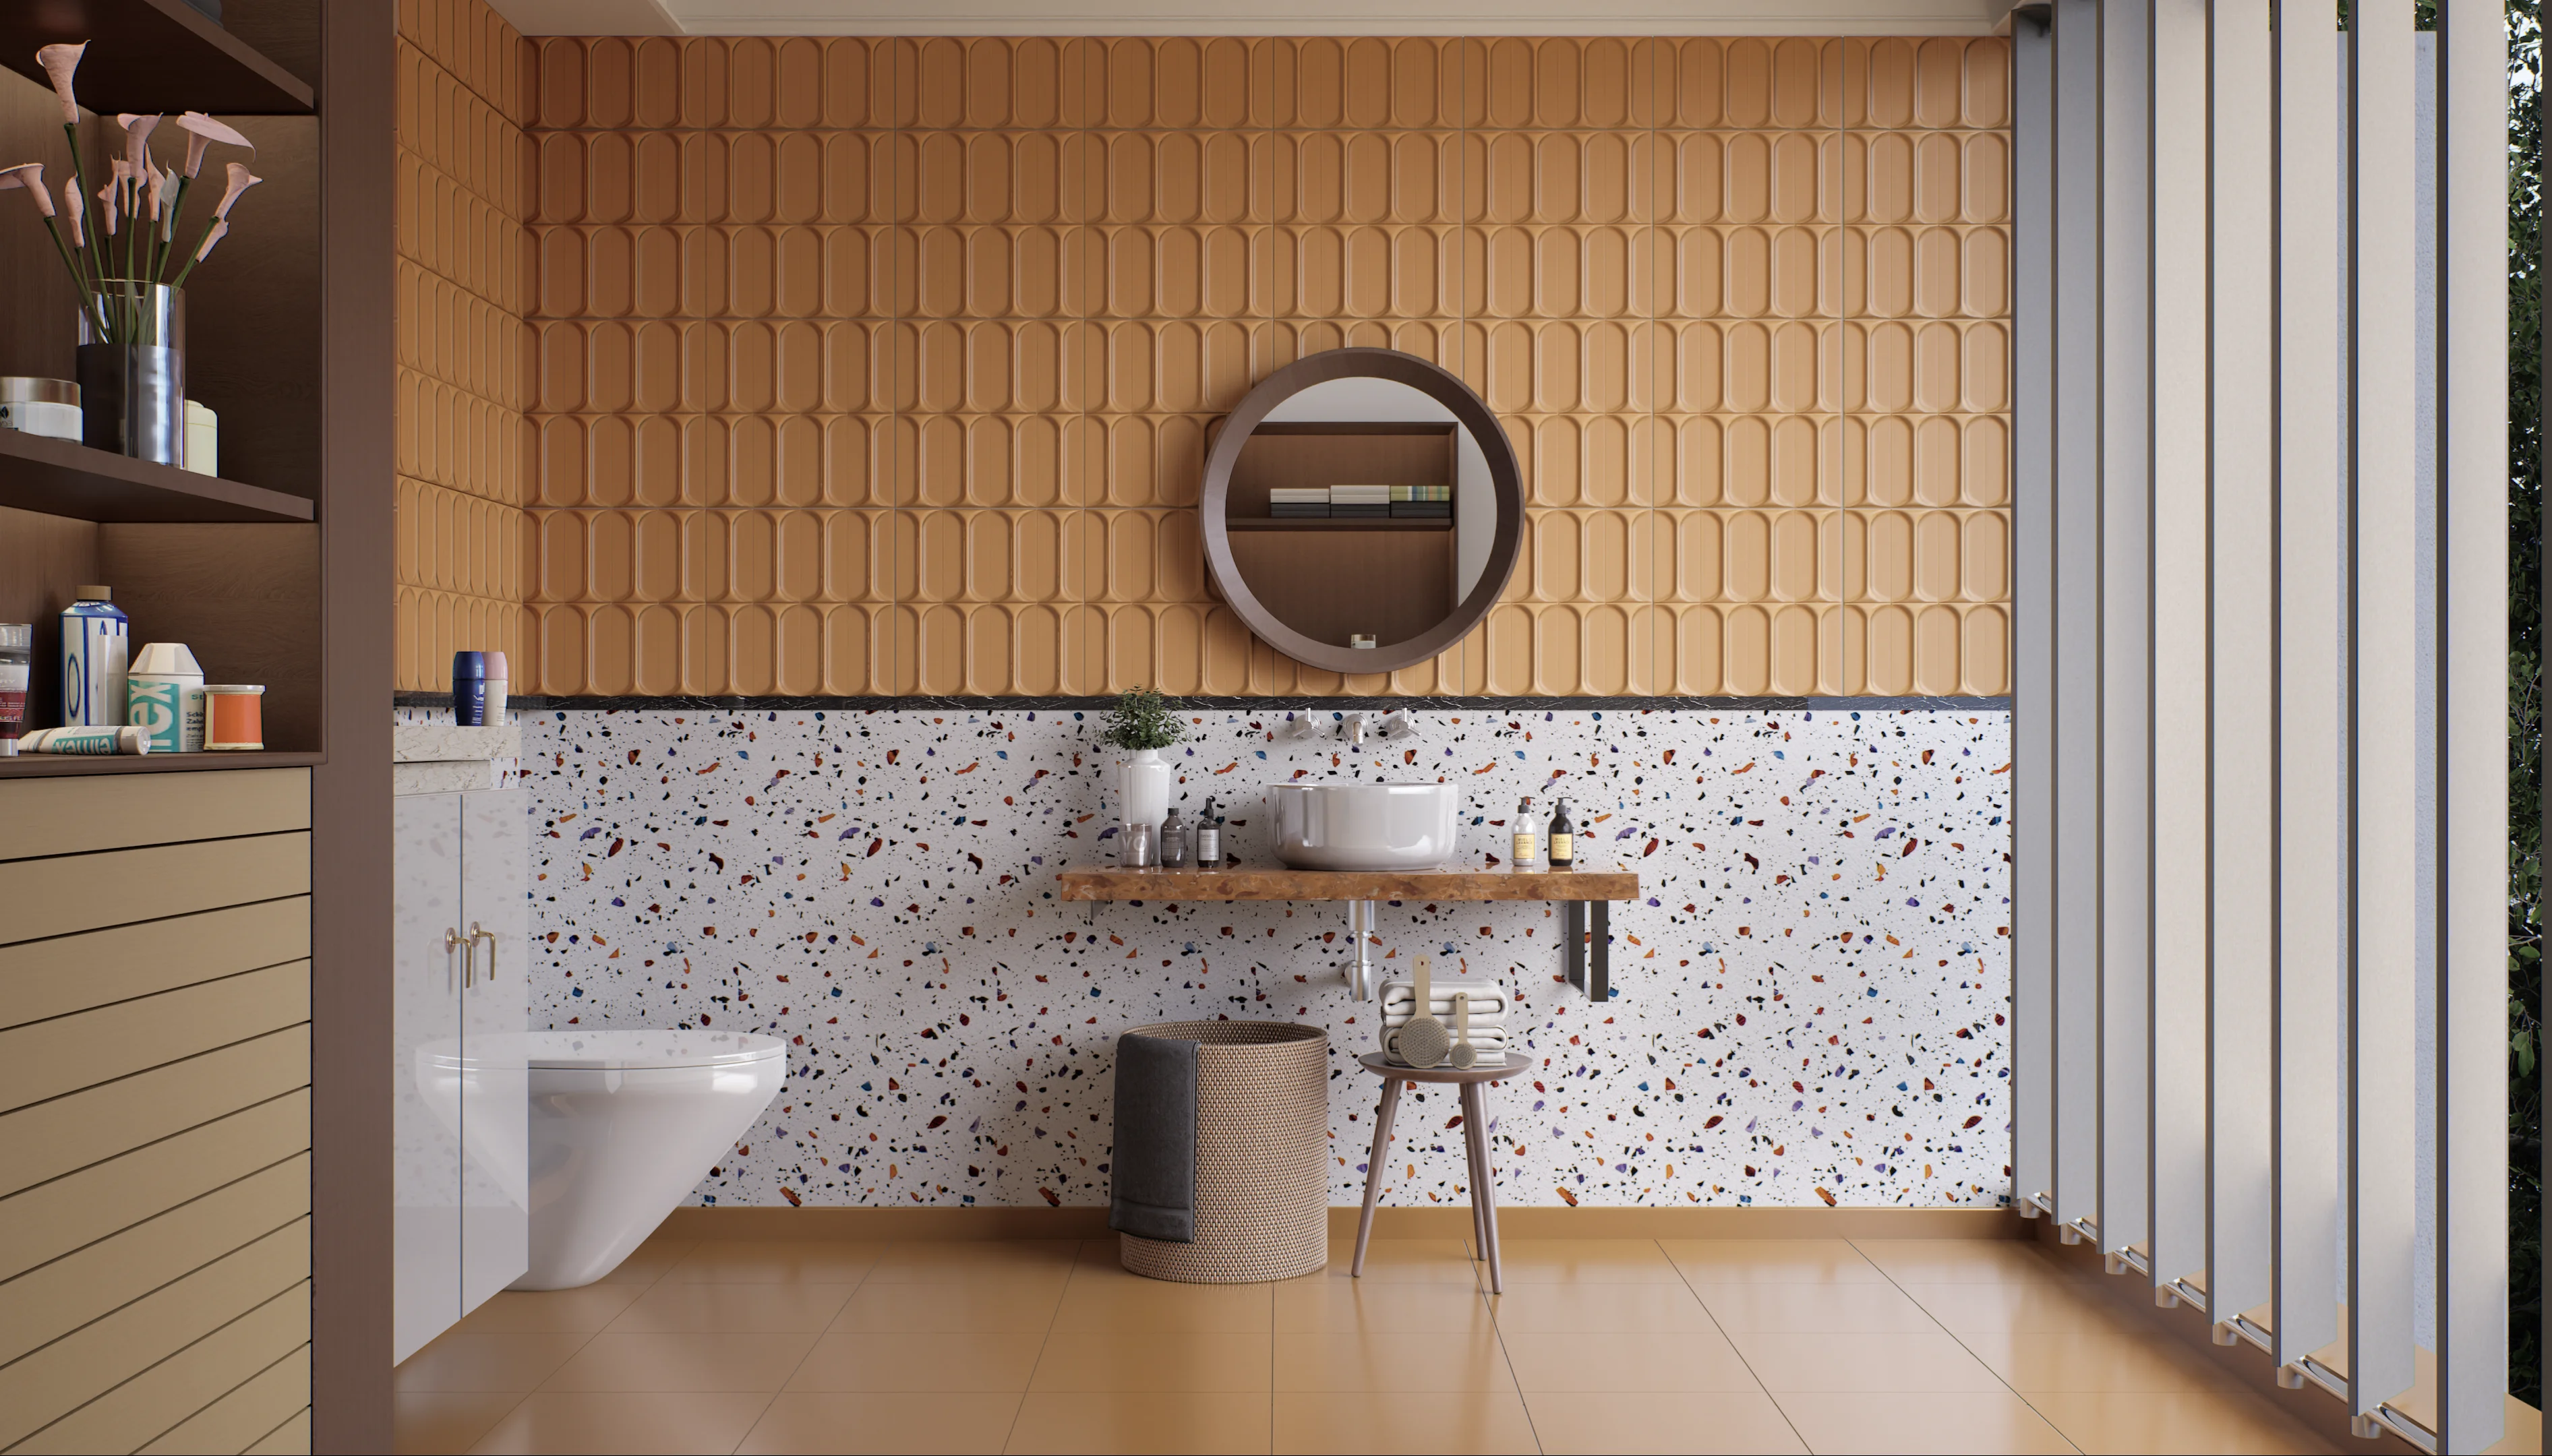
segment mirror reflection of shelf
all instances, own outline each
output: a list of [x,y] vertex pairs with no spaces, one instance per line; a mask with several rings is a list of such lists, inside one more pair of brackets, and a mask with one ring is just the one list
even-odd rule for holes
[[1201,534],[1212,589],[1258,639],[1284,658],[1324,671],[1353,675],[1395,672],[1437,657],[1481,625],[1514,572],[1524,544],[1522,468],[1507,433],[1477,393],[1432,360],[1390,349],[1354,347],[1323,351],[1284,365],[1257,382],[1212,434],[1199,488]]
[[1354,632],[1374,633],[1383,642],[1407,640],[1435,625],[1458,600],[1453,514],[1425,517],[1277,517],[1271,514],[1270,491],[1283,488],[1319,488],[1347,483],[1451,486],[1457,475],[1455,423],[1447,421],[1268,421],[1257,426],[1236,464],[1225,502],[1224,528],[1234,534],[1233,556],[1254,592],[1277,618],[1308,637],[1344,648]]

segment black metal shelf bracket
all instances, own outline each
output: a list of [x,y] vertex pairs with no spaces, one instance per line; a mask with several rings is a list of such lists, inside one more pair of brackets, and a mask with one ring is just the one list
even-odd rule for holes
[[1611,997],[1609,971],[1610,955],[1609,900],[1563,901],[1563,947],[1564,973],[1567,984],[1584,990],[1590,1000],[1601,1004]]

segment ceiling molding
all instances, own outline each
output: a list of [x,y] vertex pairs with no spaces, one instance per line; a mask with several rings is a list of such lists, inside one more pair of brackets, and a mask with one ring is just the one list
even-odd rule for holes
[[[1398,0],[1384,8],[1348,0],[1312,0],[1255,10],[1214,0],[1115,0],[1103,5],[1054,0],[962,0],[952,7],[919,0],[666,0],[665,9],[684,34],[732,36],[1972,36],[2004,30],[2014,0],[1605,0],[1583,7],[1565,7],[1543,0]],[[499,9],[637,9],[654,0],[507,0]],[[662,34],[654,31],[606,31],[587,34]]]

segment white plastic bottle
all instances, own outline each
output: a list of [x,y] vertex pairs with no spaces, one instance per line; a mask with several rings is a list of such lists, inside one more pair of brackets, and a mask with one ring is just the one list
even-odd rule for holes
[[1541,869],[1541,851],[1538,827],[1533,816],[1533,797],[1526,796],[1520,801],[1511,842],[1512,857],[1511,868],[1514,873],[1535,873]]

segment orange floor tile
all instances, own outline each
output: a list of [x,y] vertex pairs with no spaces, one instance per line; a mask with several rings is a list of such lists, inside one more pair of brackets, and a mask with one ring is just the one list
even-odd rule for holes
[[1955,1242],[1545,1240],[1507,1239],[1505,1294],[1495,1296],[1457,1240],[1375,1241],[1364,1280],[1347,1279],[1343,1248],[1325,1272],[1272,1286],[1184,1286],[1127,1276],[1109,1242],[649,1244],[607,1282],[581,1291],[501,1295],[397,1370],[400,1452],[1333,1451],[1630,1452],[1861,1451],[2065,1452],[2334,1450],[2320,1436],[2195,1357],[2118,1321],[2097,1297],[2096,1279],[2025,1245]]

